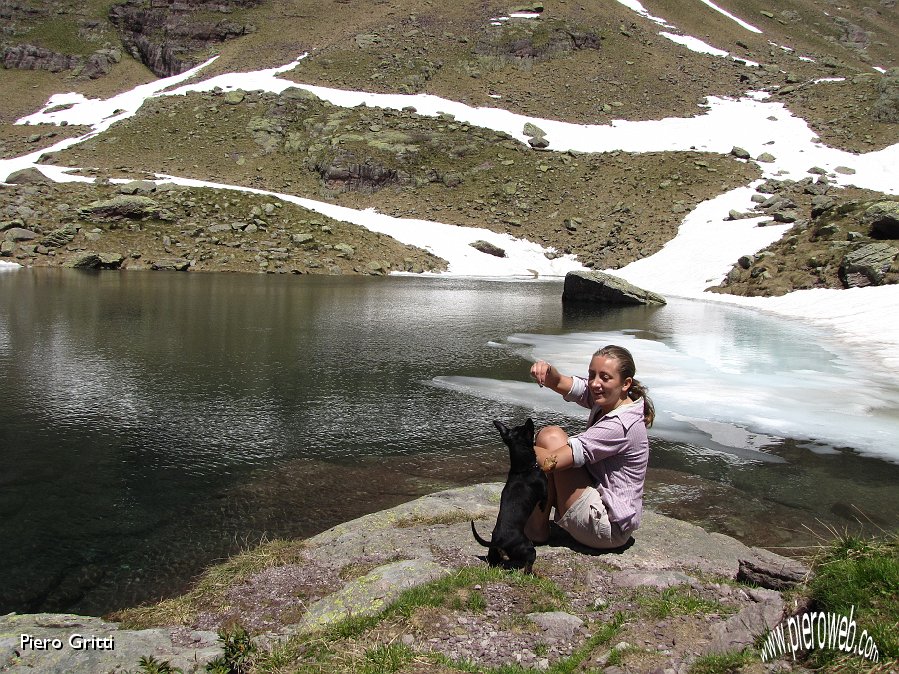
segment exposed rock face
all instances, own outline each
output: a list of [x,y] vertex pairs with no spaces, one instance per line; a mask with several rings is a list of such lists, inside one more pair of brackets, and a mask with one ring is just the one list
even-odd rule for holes
[[849,253],[844,257],[839,272],[845,288],[881,285],[894,260],[899,256],[899,249],[884,242],[876,242],[864,246]]
[[616,276],[602,272],[586,272],[577,271],[566,274],[563,292],[563,302],[579,302],[584,303],[626,305],[643,304],[666,304],[666,300],[662,296],[635,286]]
[[894,201],[886,200],[874,204],[867,209],[864,214],[864,219],[870,222],[870,236],[875,239],[890,239],[899,240],[899,201]]
[[89,79],[96,79],[108,73],[113,65],[121,60],[121,51],[112,48],[99,50],[85,59],[81,56],[61,54],[45,48],[28,44],[23,44],[3,49],[2,54],[3,67],[9,69],[34,70],[43,70],[55,73],[74,69],[76,75]]
[[600,49],[601,39],[597,32],[586,27],[576,26],[557,19],[531,23],[527,22],[504,26],[502,32],[497,36],[495,31],[490,31],[489,37],[480,41],[474,52],[480,55],[488,55],[519,59],[540,59],[549,58],[557,54],[584,49]]
[[227,19],[215,20],[198,18],[218,14],[228,14],[237,9],[257,6],[262,0],[223,0],[192,2],[179,2],[172,0],[128,0],[110,9],[109,18],[119,31],[124,45],[130,54],[145,64],[160,78],[184,72],[198,63],[201,52],[210,46],[254,31],[254,26]]
[[403,183],[408,181],[408,176],[395,169],[386,167],[369,158],[362,162],[354,161],[353,156],[345,155],[320,163],[316,167],[324,183],[332,188],[339,187],[347,189],[375,190],[389,185]]
[[862,50],[866,49],[870,43],[870,35],[861,27],[842,17],[837,17],[833,20],[842,33],[839,39],[840,44],[853,49]]
[[878,84],[878,91],[880,96],[872,108],[871,115],[877,121],[891,123],[895,123],[899,122],[899,68],[891,68],[883,77]]
[[46,70],[54,73],[75,68],[81,61],[80,57],[61,54],[48,49],[28,44],[23,44],[4,49],[2,59],[4,68],[11,69],[36,70]]

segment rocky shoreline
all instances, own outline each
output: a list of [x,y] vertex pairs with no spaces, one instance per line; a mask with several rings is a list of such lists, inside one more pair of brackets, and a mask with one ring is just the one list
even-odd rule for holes
[[[803,580],[808,572],[799,562],[649,511],[633,545],[622,551],[597,554],[581,547],[557,529],[548,545],[539,546],[534,579],[513,571],[484,576],[483,549],[471,538],[470,519],[487,530],[496,514],[502,484],[488,483],[440,492],[342,524],[304,541],[263,545],[259,552],[271,561],[220,585],[214,596],[187,595],[150,607],[123,611],[107,620],[65,615],[8,615],[0,618],[0,672],[136,672],[141,657],[167,661],[186,672],[199,671],[223,652],[215,632],[241,625],[254,635],[258,658],[289,649],[302,661],[318,657],[308,645],[323,638],[347,653],[398,643],[415,662],[431,662],[428,671],[454,671],[438,663],[464,662],[476,668],[515,665],[542,671],[563,658],[579,657],[584,667],[606,672],[685,672],[699,659],[711,654],[756,652],[756,637],[802,607],[799,595],[783,592]],[[385,611],[405,590],[437,581],[454,587],[449,600],[400,614]],[[336,635],[333,628],[349,617],[377,616],[366,629],[350,637]],[[767,664],[756,662],[751,671],[791,671],[795,665],[787,657]],[[336,671],[356,671],[358,663],[347,658],[330,663]],[[601,631],[610,638],[596,642]]]
[[230,193],[139,180],[116,186],[101,180],[99,184],[61,185],[53,183],[33,168],[9,177],[13,184],[0,192],[0,206],[11,219],[0,222],[0,256],[25,266],[94,269],[237,271],[307,274],[385,274],[391,271],[423,272],[444,270],[447,264],[427,251],[404,245],[390,237],[271,198],[238,192]]
[[[209,188],[190,188],[143,179],[115,185],[101,176],[96,184],[56,185],[35,168],[9,175],[9,185],[0,191],[0,221],[0,256],[25,266],[106,269],[229,271],[307,274],[385,274],[396,271],[417,273],[445,271],[447,263],[433,254],[353,224],[341,222],[278,199],[236,191],[225,193]],[[730,213],[730,219],[768,217],[757,225],[793,224],[781,239],[765,249],[739,259],[721,283],[708,291],[753,296],[774,296],[806,288],[848,288],[899,283],[899,199],[860,188],[834,189],[826,171],[812,168],[815,175],[799,182],[768,180],[758,186],[752,211]],[[614,242],[616,263],[626,263],[634,253],[629,235],[624,242]],[[472,248],[504,258],[505,251],[484,241],[472,241]],[[579,223],[570,219],[563,229],[569,236],[579,230]],[[571,250],[562,240],[542,238],[543,242]],[[744,151],[734,147],[732,154],[739,158]],[[586,261],[587,267],[595,267],[596,259]]]

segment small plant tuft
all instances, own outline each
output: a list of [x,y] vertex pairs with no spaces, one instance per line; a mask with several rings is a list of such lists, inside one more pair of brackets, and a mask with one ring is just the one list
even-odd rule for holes
[[652,617],[659,619],[680,615],[708,614],[712,613],[725,614],[733,611],[719,602],[705,599],[692,589],[682,586],[673,586],[663,590],[661,594],[651,593],[640,593],[637,597],[638,604],[647,609]]
[[359,670],[360,674],[386,674],[398,671],[413,659],[414,653],[409,647],[403,644],[391,643],[393,644],[381,644],[366,651],[364,657],[364,662]]
[[220,630],[219,638],[224,644],[224,654],[207,665],[207,672],[214,674],[247,674],[250,670],[256,649],[248,632],[242,626],[238,625],[230,630]]
[[744,666],[749,664],[756,660],[756,656],[748,649],[738,652],[734,652],[701,656],[694,661],[689,670],[689,674],[735,674],[741,670]]
[[144,674],[183,674],[183,669],[174,667],[167,661],[161,661],[152,656],[142,656],[139,661],[140,672]]

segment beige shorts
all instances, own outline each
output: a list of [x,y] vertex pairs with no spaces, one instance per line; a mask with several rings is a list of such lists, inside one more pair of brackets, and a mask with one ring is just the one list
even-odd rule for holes
[[578,542],[589,547],[600,549],[616,548],[625,544],[631,538],[629,534],[622,533],[617,523],[611,523],[604,503],[599,492],[594,487],[588,487],[580,497],[565,513],[561,518],[557,520],[557,524],[564,529]]

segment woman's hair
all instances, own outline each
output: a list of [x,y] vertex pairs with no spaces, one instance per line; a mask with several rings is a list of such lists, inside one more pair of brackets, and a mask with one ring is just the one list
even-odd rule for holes
[[644,417],[647,428],[653,424],[655,413],[653,404],[647,393],[648,389],[635,378],[636,368],[632,354],[626,348],[616,345],[607,345],[596,351],[593,357],[602,356],[617,360],[619,372],[622,378],[632,378],[632,384],[628,391],[628,396],[632,401],[642,397],[644,401]]

